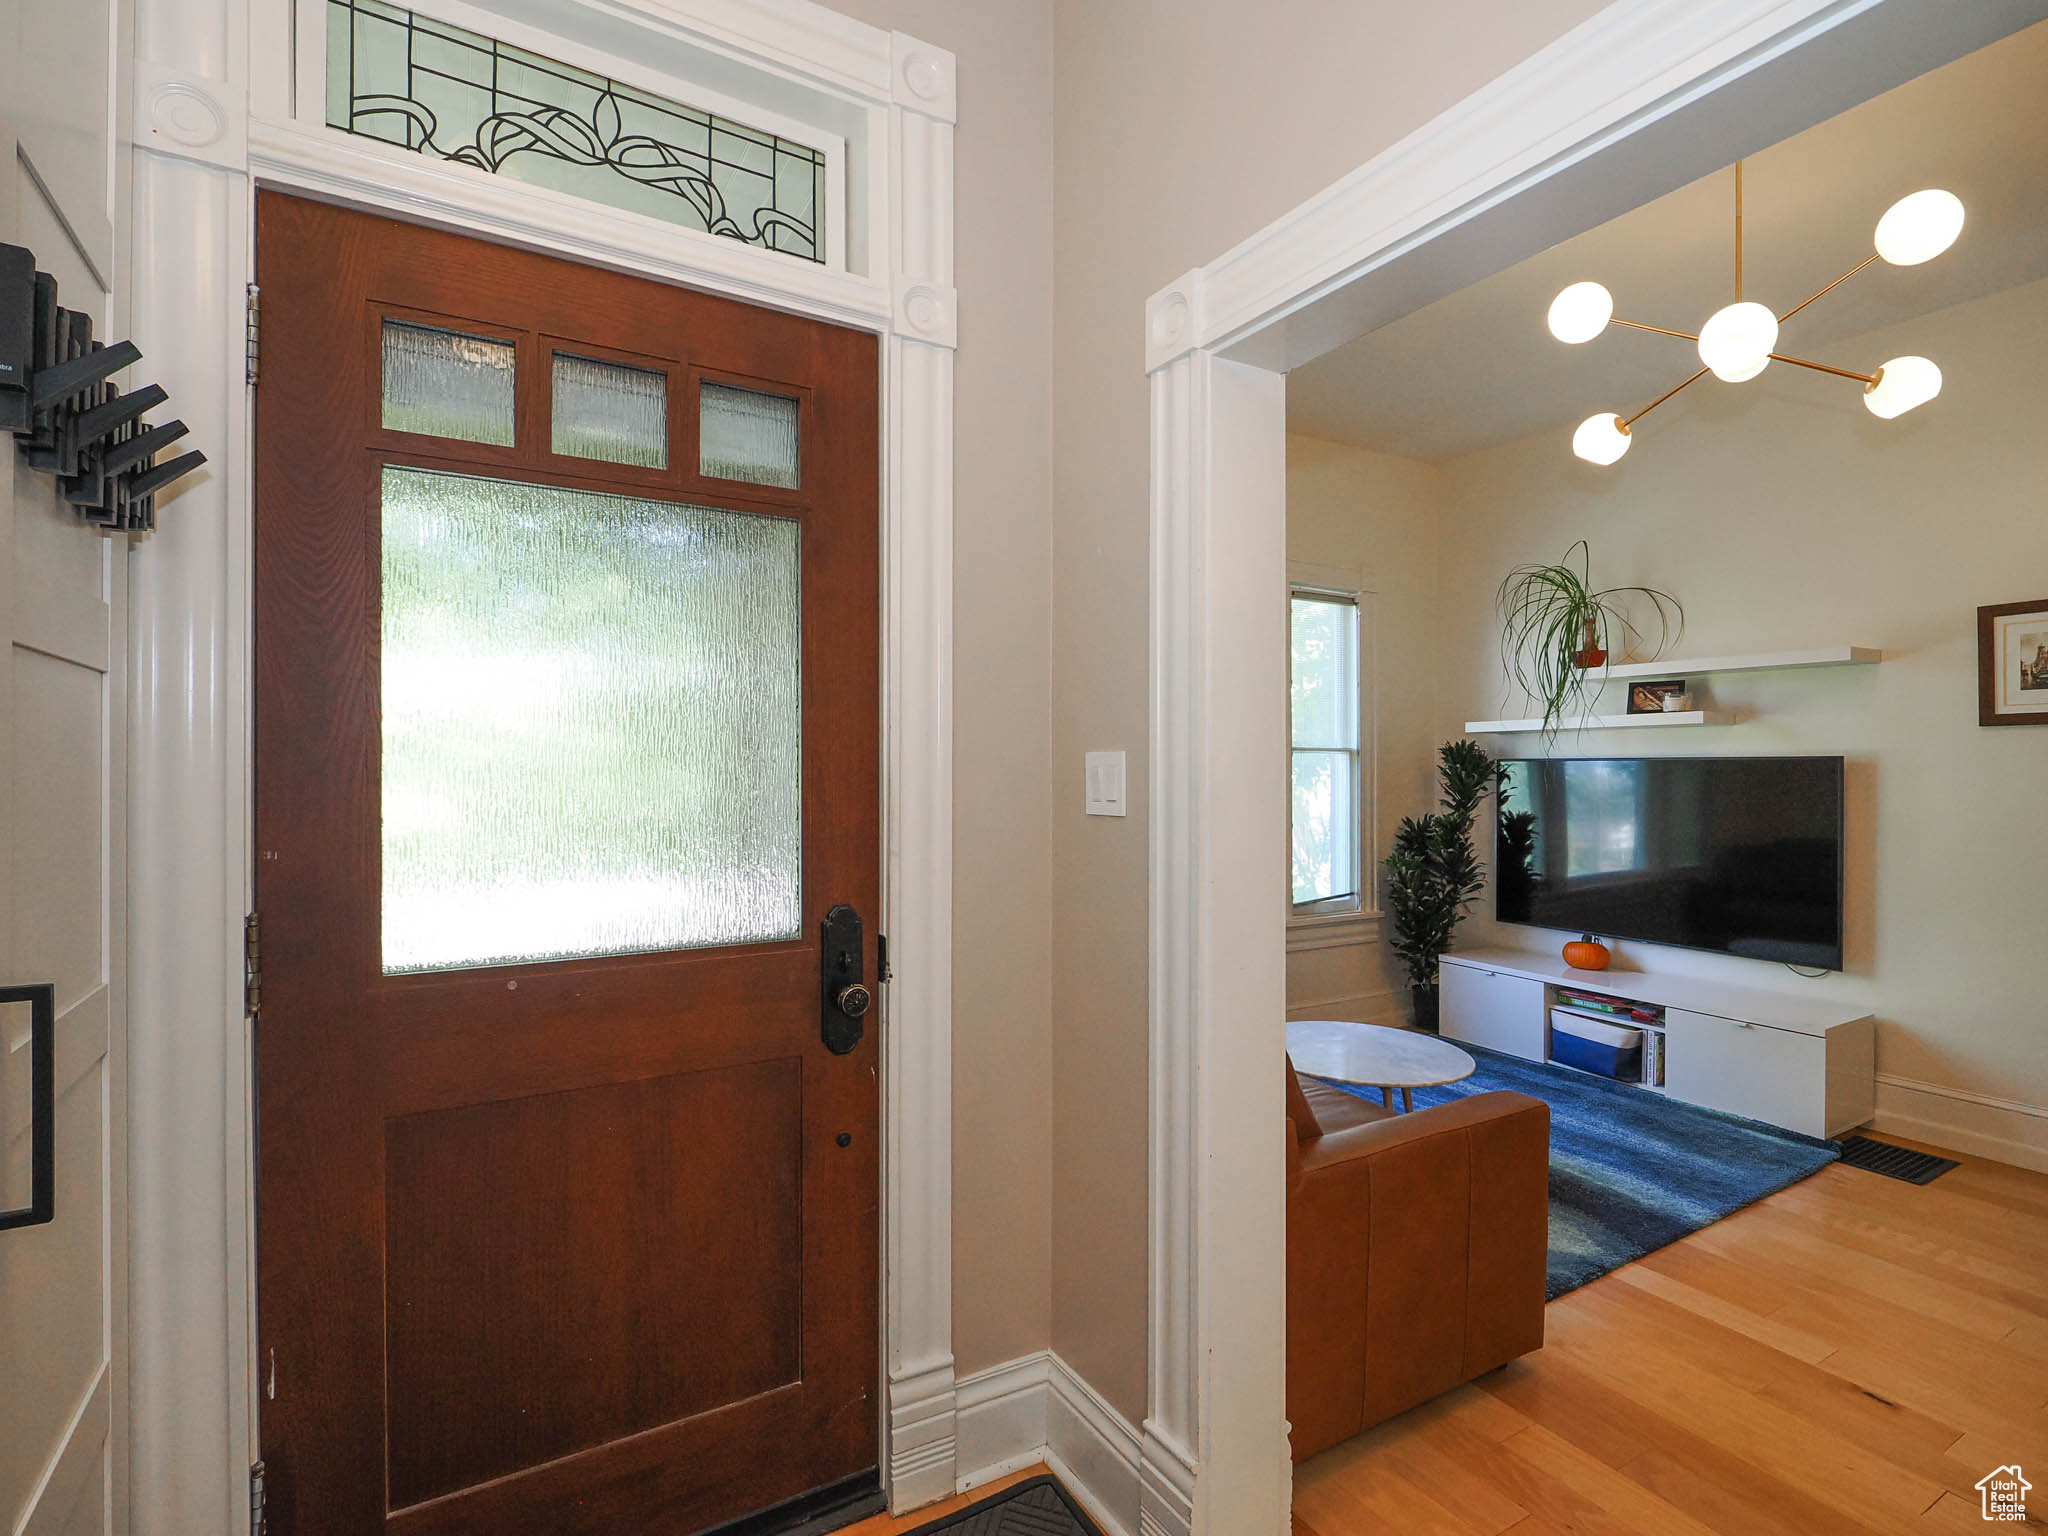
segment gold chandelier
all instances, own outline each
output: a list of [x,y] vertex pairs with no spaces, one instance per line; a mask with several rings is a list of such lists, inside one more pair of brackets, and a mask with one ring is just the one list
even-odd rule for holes
[[1588,417],[1573,434],[1573,452],[1596,465],[1612,465],[1629,450],[1632,424],[1710,372],[1730,384],[1758,377],[1773,360],[1863,383],[1864,405],[1879,418],[1892,419],[1937,396],[1943,379],[1935,363],[1918,355],[1895,358],[1868,374],[1777,352],[1780,325],[1880,259],[1897,266],[1916,266],[1941,254],[1956,240],[1964,220],[1963,204],[1952,193],[1934,188],[1915,192],[1893,204],[1876,225],[1873,254],[1781,316],[1743,296],[1742,163],[1735,164],[1734,302],[1715,312],[1695,334],[1615,317],[1612,294],[1598,282],[1577,282],[1560,291],[1548,310],[1548,327],[1557,340],[1576,345],[1591,341],[1611,324],[1683,339],[1696,344],[1702,367],[1628,418],[1609,412]]

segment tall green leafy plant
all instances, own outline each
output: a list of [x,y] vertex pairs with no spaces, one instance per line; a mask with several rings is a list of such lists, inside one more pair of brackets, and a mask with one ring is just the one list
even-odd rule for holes
[[1654,614],[1658,635],[1647,659],[1654,659],[1683,630],[1684,612],[1676,597],[1645,585],[1593,589],[1590,579],[1590,549],[1585,539],[1573,543],[1560,563],[1519,565],[1508,573],[1497,592],[1503,667],[1512,681],[1543,708],[1544,737],[1553,739],[1566,717],[1590,713],[1608,655],[1619,649],[1643,647],[1647,637],[1630,616],[1626,602],[1633,597],[1645,601]]
[[1449,949],[1456,927],[1484,886],[1484,870],[1472,839],[1473,822],[1495,777],[1496,761],[1474,741],[1462,740],[1442,745],[1439,754],[1440,809],[1401,821],[1384,865],[1392,930],[1391,946],[1408,973],[1418,1026],[1435,1028],[1440,956]]

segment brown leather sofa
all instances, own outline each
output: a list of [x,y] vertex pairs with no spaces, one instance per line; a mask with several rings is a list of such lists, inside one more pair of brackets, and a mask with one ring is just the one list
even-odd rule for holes
[[1302,1080],[1288,1066],[1287,1395],[1294,1459],[1305,1458],[1542,1345],[1546,1285],[1549,1106],[1515,1092],[1486,1093],[1408,1114],[1395,1114],[1314,1079]]

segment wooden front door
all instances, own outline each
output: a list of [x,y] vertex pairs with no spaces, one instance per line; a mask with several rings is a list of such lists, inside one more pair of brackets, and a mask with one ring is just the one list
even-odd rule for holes
[[[879,853],[877,352],[871,336],[268,192],[257,205],[263,325],[256,488],[256,883],[263,977],[259,1029],[259,1388],[272,1529],[278,1533],[691,1533],[822,1489],[871,1487],[877,1460],[878,1019],[854,1042],[837,999],[858,975],[873,980]],[[868,925],[828,974],[823,925],[841,903]]]

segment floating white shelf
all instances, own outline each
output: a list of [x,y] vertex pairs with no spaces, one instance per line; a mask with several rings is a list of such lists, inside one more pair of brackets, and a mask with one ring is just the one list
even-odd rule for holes
[[[1734,716],[1727,711],[1693,711],[1634,714],[1595,715],[1566,719],[1557,726],[1560,735],[1589,729],[1630,728],[1657,728],[1681,726],[1712,726],[1733,724]],[[1473,735],[1527,733],[1540,732],[1546,728],[1541,718],[1469,721],[1464,726],[1465,733]]]
[[1802,669],[1821,667],[1874,665],[1883,659],[1881,648],[1858,646],[1834,646],[1813,649],[1620,664],[1608,667],[1602,676],[1605,680],[1618,681],[1647,678],[1687,678],[1714,673]]

